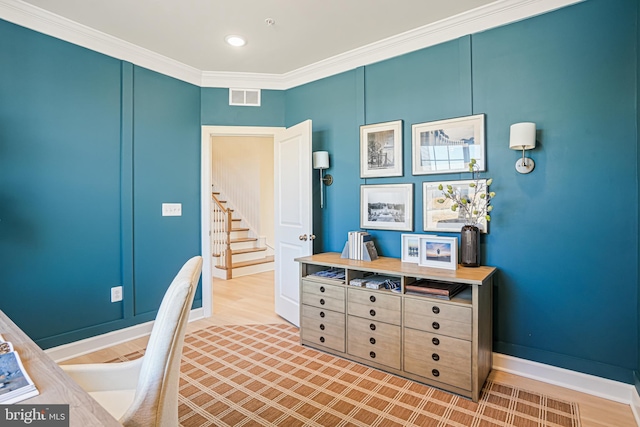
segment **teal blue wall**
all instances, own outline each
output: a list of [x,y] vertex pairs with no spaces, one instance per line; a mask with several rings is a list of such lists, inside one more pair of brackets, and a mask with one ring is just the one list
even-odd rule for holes
[[[327,149],[333,160],[328,172],[337,179],[327,191],[327,206],[322,212],[315,203],[316,234],[322,234],[322,245],[317,245],[315,251],[341,251],[348,230],[359,228],[359,184],[414,183],[414,232],[422,233],[422,182],[463,179],[469,174],[411,176],[411,124],[481,113],[486,114],[487,177],[494,177],[495,207],[490,233],[482,238],[483,262],[500,268],[494,288],[494,347],[497,352],[630,383],[639,365],[638,285],[637,82],[637,5],[633,0],[592,0],[558,11],[463,38],[288,90],[286,96],[286,126],[308,118],[314,121],[314,150]],[[398,178],[359,179],[359,125],[404,119],[404,177]],[[536,121],[538,146],[530,155],[537,163],[531,175],[520,175],[513,168],[519,153],[508,149],[509,125],[522,121]],[[400,232],[371,230],[380,252],[389,256],[400,257]]]
[[[200,88],[118,60],[0,21],[0,283],[3,293],[0,307],[45,348],[151,320],[169,281],[185,258],[199,253],[200,125],[257,126],[290,126],[306,119],[313,119],[313,149],[330,151],[334,185],[326,189],[326,209],[319,210],[317,178],[314,182],[315,251],[341,251],[347,231],[359,228],[359,185],[409,182],[414,184],[414,232],[422,233],[422,182],[462,179],[466,174],[411,176],[411,124],[481,113],[486,114],[488,172],[497,194],[490,234],[483,236],[483,262],[500,268],[494,285],[495,351],[630,383],[640,364],[638,185],[638,45],[637,3],[633,0],[591,0],[571,7],[360,68],[285,91],[262,91],[262,107],[229,107],[227,89]],[[361,180],[359,173],[359,125],[400,119],[404,121],[404,177]],[[531,175],[518,175],[513,167],[519,153],[508,149],[508,125],[527,120],[538,124],[538,147],[530,153],[537,167]],[[400,233],[372,230],[381,254],[400,257]],[[183,217],[160,217],[161,202],[182,202]],[[125,290],[125,303],[109,303],[109,288],[121,284]],[[194,306],[202,305],[200,292]]]
[[[161,298],[174,275],[187,258],[199,253],[200,89],[196,87],[0,20],[0,257],[2,266],[0,270],[1,308],[42,347],[50,347],[153,319]],[[178,218],[160,218],[161,202],[183,202],[183,216]],[[110,303],[110,287],[124,285],[124,302]],[[199,290],[194,306],[202,306]]]
[[201,117],[201,125],[230,126],[247,126],[280,127],[284,127],[284,102],[285,96],[283,91],[271,90],[261,90],[261,104],[259,107],[237,106],[229,106],[229,93],[228,89],[216,88],[202,88]]

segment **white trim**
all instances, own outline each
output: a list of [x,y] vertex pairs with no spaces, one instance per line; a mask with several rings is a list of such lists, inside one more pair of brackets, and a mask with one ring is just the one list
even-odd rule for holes
[[0,0],[0,18],[30,29],[95,51],[103,54],[141,66],[195,85],[200,85],[202,78],[202,72],[195,68],[149,50],[81,24],[19,0]]
[[259,127],[237,126],[202,126],[201,131],[201,251],[203,259],[202,274],[202,289],[203,301],[202,305],[203,309],[204,317],[211,317],[212,313],[213,297],[212,283],[213,279],[213,272],[211,243],[210,239],[211,225],[211,194],[212,190],[211,173],[212,164],[211,159],[212,152],[211,145],[211,137],[216,136],[263,136],[272,137],[287,128],[281,127]]
[[250,88],[284,90],[333,75],[468,35],[511,23],[584,1],[580,0],[500,0],[454,16],[335,56],[283,74],[201,71],[187,65],[93,29],[19,0],[0,0],[0,18],[31,29],[164,74],[203,87],[245,87]]
[[559,386],[628,405],[640,403],[636,389],[633,385],[607,379],[570,370],[514,357],[498,353],[493,353],[493,369],[510,373],[520,376]]
[[640,426],[640,397],[637,392],[637,391],[632,392],[632,397],[630,405],[633,414],[637,425]]
[[[149,335],[151,331],[154,321],[151,321],[140,324],[70,343],[47,349],[45,353],[57,363],[110,347],[139,338]],[[204,318],[202,308],[190,310],[189,322]]]

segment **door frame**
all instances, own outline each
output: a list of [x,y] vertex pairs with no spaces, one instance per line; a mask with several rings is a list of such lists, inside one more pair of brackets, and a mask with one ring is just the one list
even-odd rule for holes
[[211,180],[212,164],[212,137],[225,136],[231,137],[236,136],[253,136],[270,137],[274,139],[276,134],[286,129],[285,127],[230,126],[201,126],[201,139],[201,253],[203,258],[202,275],[202,305],[204,318],[211,317],[213,312],[212,285],[213,280],[212,271],[212,258],[210,229],[212,184]]

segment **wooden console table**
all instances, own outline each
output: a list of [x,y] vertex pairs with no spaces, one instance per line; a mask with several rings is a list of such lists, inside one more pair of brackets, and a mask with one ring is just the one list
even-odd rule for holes
[[41,394],[17,403],[18,405],[27,404],[69,404],[69,414],[70,426],[75,427],[98,426],[120,426],[122,425],[76,383],[2,311],[0,311],[0,333],[5,339],[13,344],[14,349],[18,354],[28,374]]
[[[309,346],[468,397],[477,402],[482,388],[492,366],[492,278],[496,268],[487,266],[449,270],[421,267],[416,264],[404,263],[395,258],[381,257],[373,261],[363,261],[340,258],[340,253],[325,253],[296,259],[300,264],[300,330],[301,344]],[[419,279],[427,279],[468,285],[464,291],[449,300],[445,300],[408,292],[404,287]],[[348,285],[352,279],[364,277],[371,273],[399,278],[401,286],[399,292],[383,289],[378,290]],[[335,279],[318,276],[314,274],[331,268],[344,269],[344,278]]]

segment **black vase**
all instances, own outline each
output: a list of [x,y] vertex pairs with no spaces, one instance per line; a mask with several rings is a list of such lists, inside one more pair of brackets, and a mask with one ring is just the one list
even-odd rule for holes
[[480,266],[480,231],[478,227],[471,225],[464,225],[461,230],[460,257],[460,264],[466,267],[476,267]]

